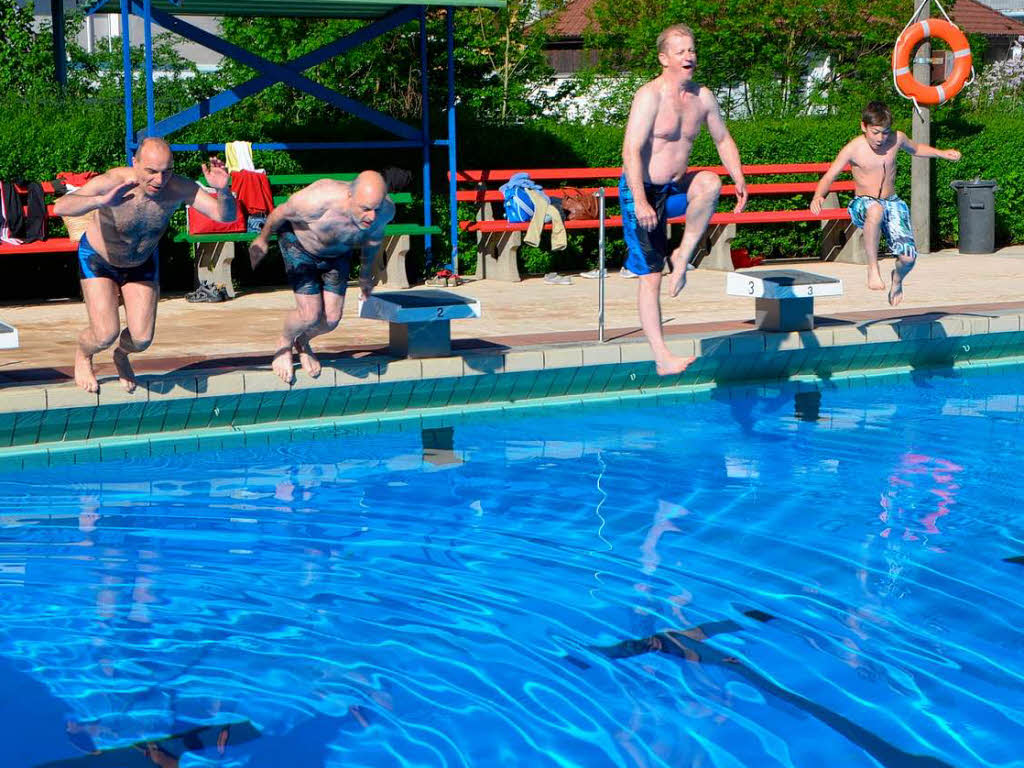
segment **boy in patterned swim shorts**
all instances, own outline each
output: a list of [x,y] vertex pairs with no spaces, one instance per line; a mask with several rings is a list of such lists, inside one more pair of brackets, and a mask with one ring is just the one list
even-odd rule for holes
[[897,306],[902,300],[904,279],[914,266],[917,252],[908,206],[894,192],[897,153],[901,150],[918,157],[936,157],[958,162],[962,154],[954,149],[943,150],[911,141],[903,132],[891,130],[892,114],[884,102],[872,101],[862,111],[861,135],[850,141],[839,153],[832,165],[819,181],[810,209],[815,214],[819,213],[832,182],[849,163],[856,187],[856,196],[848,208],[853,223],[863,230],[868,266],[868,287],[873,290],[886,289],[878,267],[878,249],[880,237],[884,233],[890,249],[897,258],[897,265],[892,271],[888,298],[890,305]]

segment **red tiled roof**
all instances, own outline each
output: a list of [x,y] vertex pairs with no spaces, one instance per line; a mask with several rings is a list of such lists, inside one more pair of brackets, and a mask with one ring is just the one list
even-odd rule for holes
[[1015,36],[1024,34],[1024,24],[1013,19],[975,0],[957,0],[950,11],[951,17],[964,32],[992,36]]
[[[1015,36],[1024,34],[1024,24],[1013,19],[975,0],[957,0],[949,12],[952,18],[965,32],[990,36]],[[569,0],[550,29],[550,35],[555,38],[580,38],[592,23],[588,15],[589,10],[597,0]]]
[[581,38],[592,22],[588,16],[589,9],[593,6],[596,0],[569,0],[552,26],[549,33],[554,38]]

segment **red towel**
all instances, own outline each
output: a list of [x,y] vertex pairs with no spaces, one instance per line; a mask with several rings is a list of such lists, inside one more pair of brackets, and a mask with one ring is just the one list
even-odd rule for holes
[[232,184],[232,191],[240,203],[244,204],[247,214],[267,214],[274,208],[272,191],[266,174],[247,170],[231,172]]
[[[236,207],[236,216],[233,221],[225,223],[219,222],[204,215],[191,206],[188,209],[188,221],[189,233],[193,235],[227,233],[237,233],[246,231],[246,218],[245,207],[239,203]],[[216,193],[211,193],[212,197],[216,197]]]
[[98,175],[98,172],[88,171],[83,173],[65,172],[61,172],[57,174],[57,178],[66,184],[76,187],[82,187],[90,179]]

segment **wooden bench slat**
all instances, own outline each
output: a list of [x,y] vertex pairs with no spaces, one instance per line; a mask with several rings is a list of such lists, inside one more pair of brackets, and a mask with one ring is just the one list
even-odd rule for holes
[[[778,182],[778,183],[747,184],[748,195],[761,195],[813,193],[817,186],[817,182]],[[480,203],[485,202],[503,202],[503,194],[498,190],[466,190],[455,193],[458,202]],[[828,191],[837,192],[855,192],[856,185],[852,180],[835,181]],[[604,187],[606,198],[619,198],[619,187]],[[564,197],[563,188],[544,189],[544,193],[551,197]],[[730,184],[722,186],[721,195],[735,195],[735,186]],[[595,194],[599,188],[590,187],[577,189],[584,194]]]
[[[823,209],[819,214],[812,213],[809,209],[776,211],[751,211],[739,213],[724,212],[712,214],[710,224],[765,224],[813,221],[849,220],[850,216],[845,208]],[[506,220],[487,220],[459,222],[460,229],[472,232],[486,232],[525,231],[530,227],[529,223],[513,223]],[[564,222],[566,229],[593,229],[599,226],[599,220],[569,220]],[[605,218],[604,223],[606,227],[622,227],[622,216],[613,216]],[[685,216],[670,218],[668,222],[672,224],[685,222]],[[545,230],[551,230],[551,223],[543,225]]]
[[58,237],[17,246],[4,243],[0,245],[0,255],[13,254],[40,253],[72,253],[77,252],[79,242],[64,238]]
[[[178,242],[201,243],[232,242],[250,242],[257,237],[259,233],[249,231],[234,233],[215,233],[196,235],[192,235],[187,232],[180,232],[174,236],[173,241]],[[420,235],[442,235],[444,231],[438,226],[428,226],[413,224],[389,224],[385,229],[385,236]],[[276,240],[276,234],[271,236],[271,240]]]
[[[608,178],[621,176],[621,167],[605,167],[601,168],[571,168],[464,170],[456,171],[457,183],[507,181],[516,173],[528,173],[533,180],[550,180]],[[744,175],[821,174],[828,170],[831,164],[827,162],[813,163],[761,164],[741,165]],[[690,171],[709,170],[724,176],[728,173],[723,165],[713,166],[691,166]]]
[[[391,198],[391,202],[397,205],[405,205],[413,202],[413,197],[411,193],[391,193],[387,196]],[[279,206],[291,197],[291,195],[273,195],[273,203],[275,206]]]

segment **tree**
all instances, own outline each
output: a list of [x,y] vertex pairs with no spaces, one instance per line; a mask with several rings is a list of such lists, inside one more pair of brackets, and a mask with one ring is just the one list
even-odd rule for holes
[[[818,105],[830,110],[867,92],[875,94],[887,77],[889,53],[908,12],[900,0],[666,0],[643,0],[627,5],[614,0],[597,0],[592,10],[596,31],[587,36],[587,44],[602,53],[602,64],[607,70],[657,73],[655,42],[660,30],[682,20],[695,30],[700,80],[714,90],[737,89],[745,112],[752,115],[792,115]],[[826,61],[828,74],[817,86],[808,80],[811,69]]]
[[[0,0],[0,93],[4,93],[9,99],[17,95],[24,96],[47,82],[51,82],[54,69],[48,27],[36,32],[33,28],[33,16],[31,3],[23,7],[15,0]],[[40,73],[50,73],[50,78],[40,77]]]
[[506,124],[513,118],[530,117],[532,110],[527,99],[532,83],[551,72],[543,55],[543,47],[547,39],[547,30],[554,13],[564,5],[560,0],[507,0],[506,6],[500,9],[478,8],[463,11],[459,23],[469,27],[464,46],[459,49],[465,64],[489,67],[482,82],[470,83],[463,78],[464,87],[487,89],[486,83],[493,81],[497,83],[493,104],[494,114],[500,124]]

